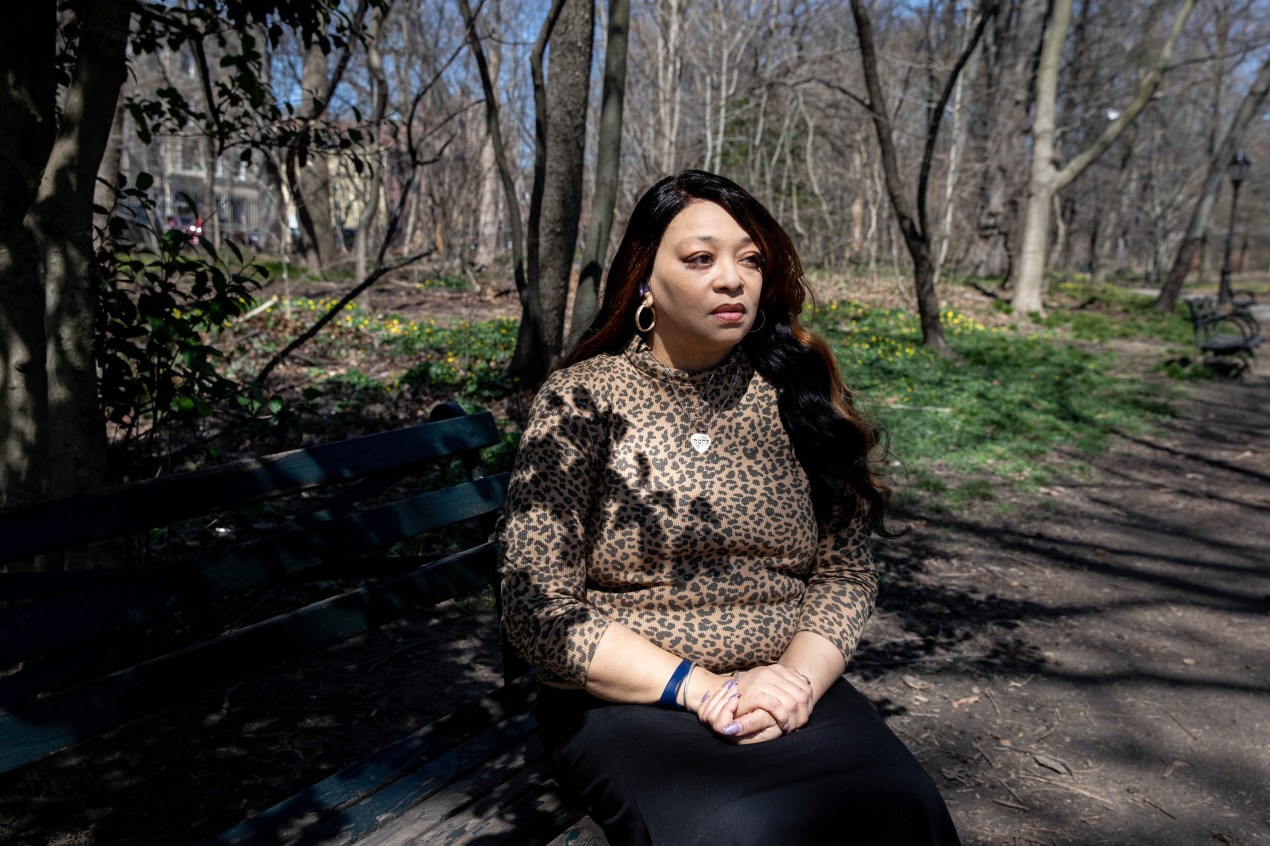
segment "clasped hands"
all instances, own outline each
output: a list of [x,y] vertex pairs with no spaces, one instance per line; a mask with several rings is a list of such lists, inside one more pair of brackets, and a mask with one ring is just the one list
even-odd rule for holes
[[717,733],[734,739],[743,744],[772,740],[802,727],[808,722],[812,709],[812,684],[808,677],[794,669],[778,664],[761,666],[727,677],[697,670],[693,675],[686,696],[688,709],[695,713],[701,723]]

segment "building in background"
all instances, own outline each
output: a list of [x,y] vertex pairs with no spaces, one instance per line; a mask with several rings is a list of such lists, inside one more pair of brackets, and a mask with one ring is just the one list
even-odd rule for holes
[[[227,241],[268,252],[280,252],[286,230],[281,191],[264,175],[263,154],[254,150],[245,161],[240,147],[216,157],[212,142],[193,126],[166,133],[156,132],[146,145],[137,134],[135,122],[125,107],[115,129],[120,133],[119,169],[132,185],[142,171],[151,175],[154,181],[150,192],[155,204],[149,224],[156,231],[177,228],[199,238]],[[132,57],[133,74],[125,85],[124,98],[136,90],[151,92],[170,85],[192,104],[199,104],[202,97],[196,62],[190,50],[162,50],[152,54]]]

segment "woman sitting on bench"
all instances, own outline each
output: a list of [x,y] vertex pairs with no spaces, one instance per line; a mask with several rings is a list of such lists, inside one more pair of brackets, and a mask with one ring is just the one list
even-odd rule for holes
[[600,311],[565,364],[539,391],[521,442],[502,528],[504,621],[511,644],[539,671],[539,729],[559,783],[618,844],[957,844],[958,838],[942,799],[927,774],[866,701],[841,675],[873,606],[878,583],[869,548],[870,532],[882,532],[888,490],[869,470],[877,432],[858,416],[826,345],[797,323],[806,295],[799,259],[787,234],[758,201],[727,178],[688,170],[658,182],[638,201],[609,271]]

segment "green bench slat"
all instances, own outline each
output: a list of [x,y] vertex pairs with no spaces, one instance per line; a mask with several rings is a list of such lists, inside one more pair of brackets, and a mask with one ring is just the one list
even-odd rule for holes
[[[421,806],[428,808],[433,817],[452,807],[443,801],[444,809],[437,811],[437,801],[454,796],[452,783],[460,776],[490,788],[524,765],[525,743],[536,740],[536,722],[530,714],[520,714],[501,726],[439,756],[423,767],[374,794],[364,801],[343,810],[320,823],[293,833],[307,844],[332,843],[353,843],[376,832],[388,820],[415,820]],[[252,846],[265,846],[270,840],[262,839]]]
[[551,841],[547,846],[608,846],[608,842],[602,830],[590,817],[582,817]]
[[184,698],[189,691],[209,688],[240,678],[287,659],[301,657],[441,601],[491,584],[497,564],[497,546],[491,542],[449,557],[412,572],[367,588],[362,588],[247,627],[204,644],[195,645],[11,711],[0,712],[0,773],[6,772]]
[[131,569],[115,569],[111,570],[94,570],[0,573],[0,601],[31,599],[79,591],[98,590],[136,577],[139,571]]
[[333,775],[224,832],[206,846],[271,846],[294,839],[303,831],[305,842],[346,841],[376,828],[390,809],[408,807],[439,787],[458,770],[458,761],[464,757],[486,759],[517,743],[534,731],[536,724],[529,712],[533,682],[522,677]]
[[0,564],[168,524],[287,491],[296,491],[421,465],[443,456],[497,444],[501,438],[490,412],[481,413],[284,453],[104,489],[61,500],[0,511]]
[[[498,844],[533,846],[547,843],[578,817],[578,812],[564,805],[555,789],[545,757],[529,758],[522,762],[506,761],[501,771],[494,771],[502,779],[488,794],[475,796],[446,815],[430,828],[401,826],[405,838],[375,837],[364,839],[358,846],[400,846],[420,842],[416,838],[424,832],[429,846],[494,846]],[[455,785],[462,799],[478,785]]]
[[395,819],[404,813],[411,817],[422,800],[427,801],[450,793],[449,785],[464,773],[487,784],[497,779],[500,772],[523,763],[525,743],[535,736],[536,720],[529,714],[521,714],[506,724],[440,756],[418,772],[396,782],[365,801],[305,832],[304,837],[307,842],[352,842],[374,831],[387,819]]
[[177,565],[154,573],[142,574],[127,583],[0,611],[0,630],[7,634],[0,646],[0,663],[11,663],[117,629],[142,623],[200,602],[317,567],[332,556],[368,549],[380,549],[431,530],[499,510],[505,502],[508,474],[503,473],[438,491],[433,491],[248,544],[228,557],[195,565]]

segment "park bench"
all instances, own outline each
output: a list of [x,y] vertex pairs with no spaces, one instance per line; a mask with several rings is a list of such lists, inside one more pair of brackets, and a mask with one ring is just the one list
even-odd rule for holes
[[1185,299],[1193,329],[1197,354],[1206,361],[1217,363],[1235,362],[1237,370],[1241,373],[1247,370],[1262,338],[1260,325],[1248,308],[1246,303],[1239,303],[1224,311],[1213,297],[1189,297]]
[[[0,569],[90,545],[127,563],[98,569],[0,571],[0,774],[8,773],[180,701],[193,690],[219,688],[285,662],[292,662],[408,615],[427,614],[438,602],[491,589],[496,579],[497,546],[489,535],[505,500],[507,474],[483,475],[477,450],[499,443],[500,435],[489,412],[471,415],[448,403],[422,425],[109,488],[67,499],[0,510]],[[504,681],[482,697],[255,815],[210,841],[217,844],[539,843],[604,843],[595,825],[561,801],[548,775],[533,720],[533,676],[504,649]],[[171,635],[207,609],[261,586],[317,580],[334,587],[335,595],[226,631],[195,632],[184,641]],[[158,560],[153,550],[164,545],[195,551],[181,561]],[[443,551],[465,525],[476,539],[457,552]],[[259,524],[270,524],[262,535],[238,542],[233,538]]]

